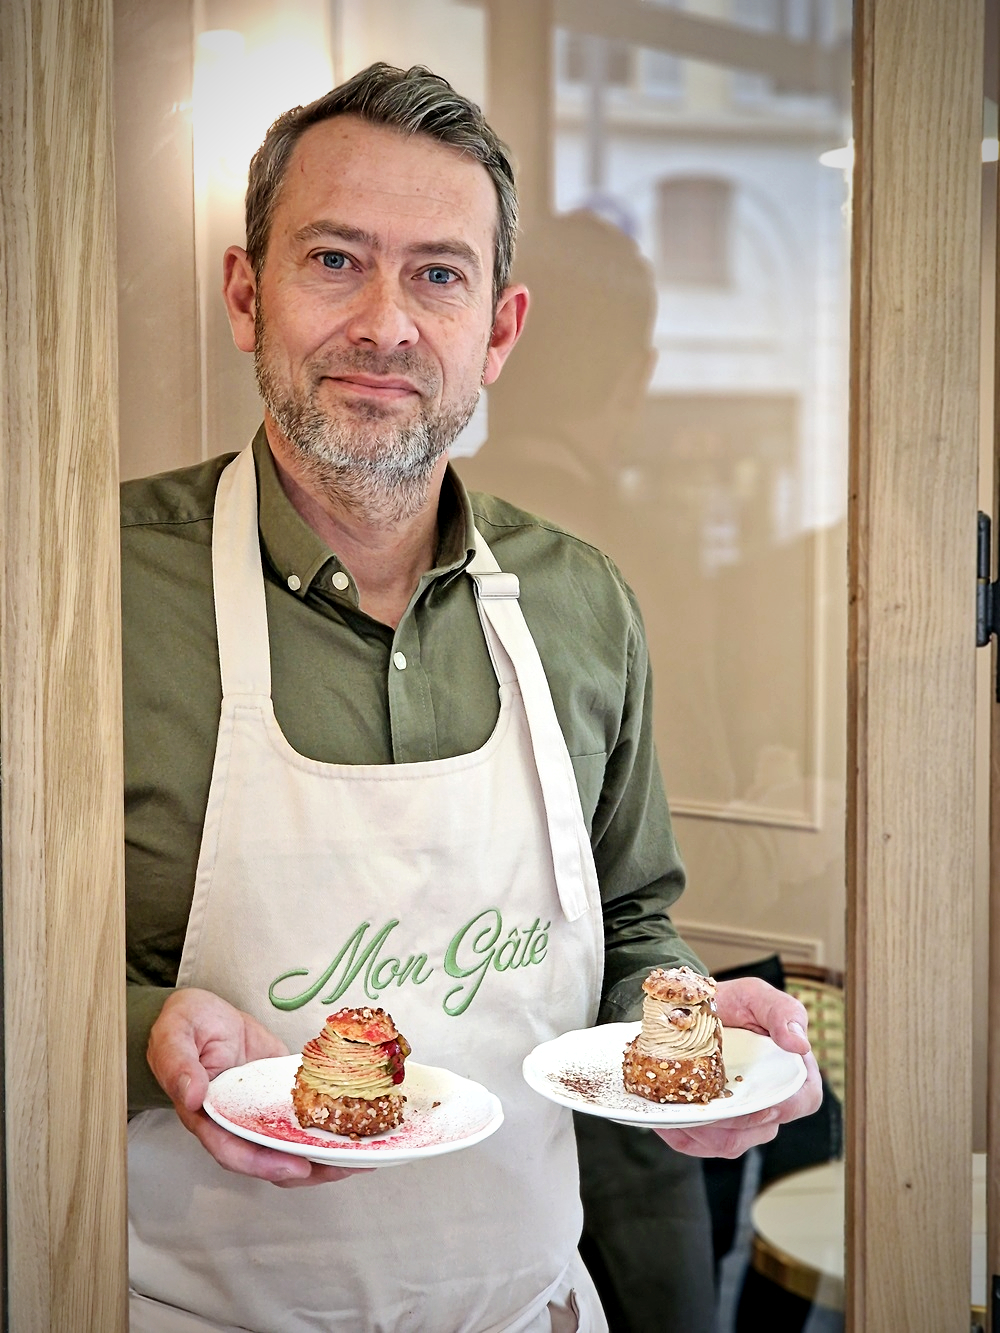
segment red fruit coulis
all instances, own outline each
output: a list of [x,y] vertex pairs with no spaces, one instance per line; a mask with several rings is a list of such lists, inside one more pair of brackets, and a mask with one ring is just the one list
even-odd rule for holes
[[404,1060],[409,1051],[402,1050],[401,1039],[396,1038],[381,1044],[381,1048],[386,1058],[389,1073],[394,1085],[402,1084],[404,1077]]

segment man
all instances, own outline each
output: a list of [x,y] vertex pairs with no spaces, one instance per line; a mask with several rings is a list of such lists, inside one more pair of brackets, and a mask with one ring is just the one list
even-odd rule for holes
[[[280,117],[253,161],[247,199],[247,248],[226,251],[223,289],[237,346],[253,354],[266,414],[251,451],[126,487],[123,514],[130,1110],[130,1226],[132,1329],[379,1330],[602,1329],[603,1317],[575,1251],[580,1219],[571,1116],[526,1089],[519,1064],[529,1048],[560,1031],[636,1014],[640,981],[652,965],[693,961],[666,916],[683,883],[652,748],[647,656],[637,608],[613,566],[591,547],[494,499],[468,496],[448,467],[446,451],[519,338],[528,294],[509,280],[517,206],[505,150],[474,107],[429,73],[375,66],[313,104]],[[505,1125],[477,1147],[387,1171],[345,1173],[232,1137],[200,1109],[209,1079],[224,1068],[302,1048],[332,1005],[376,1002],[390,1010],[421,1061],[479,1079],[502,1098]],[[810,1061],[807,1087],[782,1107],[712,1129],[663,1133],[672,1146],[697,1154],[738,1153],[816,1105],[818,1084],[798,1004],[766,987],[735,986],[719,995],[723,1021],[766,1031]],[[502,944],[517,943],[517,967],[491,964]]]

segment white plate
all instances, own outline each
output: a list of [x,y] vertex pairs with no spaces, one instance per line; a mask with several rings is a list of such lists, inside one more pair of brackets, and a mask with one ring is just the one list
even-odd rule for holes
[[496,1132],[504,1118],[499,1099],[481,1085],[446,1070],[407,1061],[402,1089],[407,1099],[401,1126],[371,1138],[354,1140],[319,1129],[300,1128],[291,1102],[291,1090],[301,1057],[297,1054],[252,1062],[223,1072],[211,1081],[203,1106],[210,1117],[229,1131],[252,1142],[323,1164],[360,1167],[396,1165],[469,1147]]
[[737,1028],[723,1031],[723,1051],[729,1095],[704,1104],[658,1104],[626,1091],[622,1077],[622,1059],[626,1044],[638,1034],[640,1022],[603,1025],[588,1029],[568,1032],[535,1048],[523,1061],[522,1072],[527,1083],[545,1098],[571,1109],[631,1125],[654,1127],[690,1127],[743,1115],[775,1105],[790,1097],[805,1081],[806,1069],[802,1056],[782,1050],[768,1037]]

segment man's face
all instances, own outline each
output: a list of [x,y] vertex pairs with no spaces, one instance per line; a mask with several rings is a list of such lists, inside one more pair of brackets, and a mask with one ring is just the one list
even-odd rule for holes
[[407,137],[347,115],[310,127],[296,146],[280,191],[254,303],[255,361],[273,448],[347,472],[360,472],[385,489],[426,477],[472,413],[482,384],[492,382],[503,363],[493,337],[492,272],[497,203],[494,186],[482,165],[425,136]]

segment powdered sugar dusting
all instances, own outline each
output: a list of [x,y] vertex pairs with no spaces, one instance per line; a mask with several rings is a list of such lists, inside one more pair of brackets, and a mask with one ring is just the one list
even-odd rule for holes
[[408,1062],[402,1091],[406,1097],[403,1124],[378,1136],[355,1140],[320,1129],[304,1129],[298,1124],[289,1094],[299,1056],[257,1061],[225,1072],[212,1082],[204,1108],[213,1119],[240,1136],[297,1155],[342,1166],[354,1159],[358,1164],[385,1165],[401,1163],[415,1157],[446,1153],[479,1142],[499,1127],[503,1117],[498,1098],[478,1084],[446,1071]]

